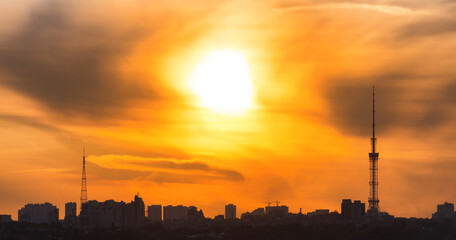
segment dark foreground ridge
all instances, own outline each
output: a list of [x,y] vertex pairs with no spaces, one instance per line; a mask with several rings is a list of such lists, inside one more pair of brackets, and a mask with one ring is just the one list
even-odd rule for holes
[[13,239],[37,239],[48,239],[77,240],[81,239],[96,240],[112,239],[125,240],[145,239],[166,240],[202,239],[251,240],[259,239],[264,240],[272,239],[289,240],[297,239],[312,240],[340,239],[355,240],[415,240],[428,239],[443,240],[456,239],[456,223],[451,221],[445,222],[437,222],[430,220],[409,221],[397,219],[394,224],[388,225],[362,224],[351,223],[341,224],[312,224],[307,222],[265,225],[251,224],[239,220],[227,221],[223,224],[216,224],[194,223],[196,227],[185,227],[185,225],[171,227],[165,223],[147,224],[139,228],[115,228],[103,229],[99,228],[91,229],[70,228],[64,227],[58,222],[50,225],[15,222],[0,224],[0,240]]

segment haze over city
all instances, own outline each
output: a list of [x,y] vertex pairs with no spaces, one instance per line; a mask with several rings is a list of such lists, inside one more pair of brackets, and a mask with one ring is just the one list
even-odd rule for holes
[[17,218],[17,211],[27,203],[51,202],[62,209],[67,202],[78,202],[81,194],[82,150],[86,149],[87,191],[88,199],[102,201],[109,199],[129,201],[137,192],[147,204],[199,206],[209,218],[223,213],[225,204],[235,203],[240,214],[263,205],[265,201],[281,201],[294,213],[322,208],[339,211],[342,198],[359,199],[366,203],[369,196],[369,160],[372,114],[372,85],[376,92],[376,132],[379,157],[379,194],[381,210],[400,217],[431,217],[437,204],[456,201],[455,183],[456,157],[456,81],[454,68],[456,21],[454,14],[456,6],[452,1],[323,1],[218,1],[200,0],[126,1],[88,0],[84,1],[25,0],[0,2],[0,154],[0,212]]

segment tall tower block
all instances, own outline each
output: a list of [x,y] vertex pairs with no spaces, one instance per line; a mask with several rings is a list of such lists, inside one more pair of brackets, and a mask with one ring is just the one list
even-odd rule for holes
[[373,213],[378,213],[380,209],[379,210],[378,187],[378,161],[379,153],[376,152],[376,144],[377,140],[375,136],[375,88],[373,85],[373,108],[372,115],[373,113],[372,127],[371,150],[369,154],[369,161],[370,179],[369,183],[370,189],[370,193],[368,203],[369,203],[368,212]]
[[80,205],[80,209],[82,212],[82,205],[85,203],[87,203],[87,187],[86,178],[85,157],[85,148],[83,148],[83,162],[82,175],[81,190]]

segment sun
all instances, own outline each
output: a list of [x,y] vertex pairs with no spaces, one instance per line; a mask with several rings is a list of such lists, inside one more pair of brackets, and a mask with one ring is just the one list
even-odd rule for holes
[[253,104],[253,100],[254,90],[250,75],[249,65],[243,53],[239,51],[229,50],[219,50],[208,53],[196,67],[193,75],[189,82],[189,87],[199,99],[200,105],[204,107],[220,113],[237,114],[245,111],[251,108]]

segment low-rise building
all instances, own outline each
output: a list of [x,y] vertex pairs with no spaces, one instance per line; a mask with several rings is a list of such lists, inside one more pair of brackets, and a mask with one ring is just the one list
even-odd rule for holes
[[366,213],[365,208],[365,203],[363,203],[359,200],[356,200],[352,202],[351,199],[343,199],[341,205],[341,213],[342,217],[346,220],[359,220],[363,219]]
[[283,205],[281,206],[267,206],[266,209],[266,214],[267,216],[280,217],[287,216],[289,211],[289,210],[288,206]]
[[117,202],[113,200],[108,200],[104,202],[100,202],[92,200],[82,205],[82,211],[80,216],[83,227],[93,228],[98,227],[102,228],[121,227],[126,227],[135,228],[143,225],[145,220],[145,209],[143,200],[138,196],[136,194],[134,201],[129,203],[121,202]]
[[152,206],[148,206],[147,210],[148,216],[149,221],[154,222],[158,222],[162,221],[162,206],[160,205],[150,205]]
[[0,223],[7,223],[12,222],[12,220],[11,215],[0,215]]
[[265,216],[265,213],[264,208],[258,208],[251,212],[246,212],[241,214],[241,219],[249,219],[263,217]]
[[39,204],[28,204],[26,205],[18,211],[18,220],[19,222],[42,223],[50,224],[56,222],[58,222],[59,218],[59,209],[51,204],[46,202],[47,203]]
[[205,219],[205,217],[203,212],[200,208],[198,211],[198,208],[194,206],[189,206],[187,209],[188,213],[187,214],[187,218],[190,220],[200,220]]
[[308,212],[307,215],[308,216],[325,216],[330,214],[330,210],[328,209],[316,209],[316,210],[312,212]]
[[444,204],[437,205],[437,211],[433,214],[432,215],[432,219],[439,220],[456,220],[456,217],[454,209],[454,204],[445,202]]
[[77,213],[77,204],[74,202],[69,202],[65,204],[65,220],[70,220],[75,218]]
[[163,207],[163,219],[164,221],[175,220],[187,220],[188,216],[188,208],[185,206],[180,205],[176,206],[169,205]]

